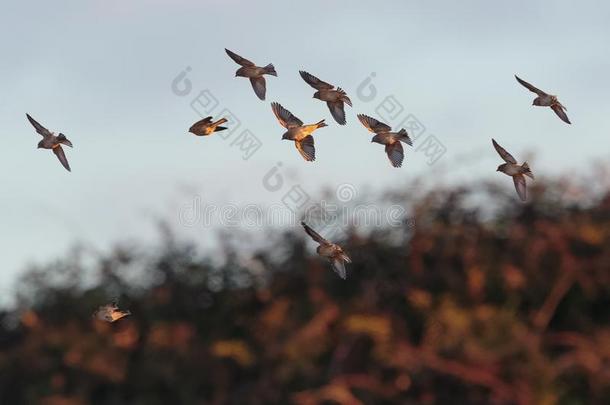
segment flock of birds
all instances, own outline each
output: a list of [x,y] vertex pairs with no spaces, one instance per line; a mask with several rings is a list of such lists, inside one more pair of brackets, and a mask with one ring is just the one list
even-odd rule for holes
[[[315,161],[315,146],[313,134],[317,129],[328,126],[323,119],[313,124],[306,124],[277,102],[272,102],[271,108],[278,121],[286,130],[281,139],[293,141],[297,150],[306,161]],[[412,146],[412,141],[404,127],[394,133],[390,126],[374,118],[364,114],[358,114],[357,117],[364,127],[374,134],[371,142],[384,145],[386,154],[392,166],[397,168],[402,166],[404,155],[402,143]],[[313,97],[325,102],[334,120],[340,125],[346,125],[345,105],[352,107],[352,102],[343,89],[330,84],[305,71],[299,72],[304,81],[316,90]],[[278,76],[273,63],[262,67],[225,48],[229,57],[241,67],[236,71],[235,76],[248,78],[257,97],[261,100],[266,100],[266,84],[265,75]],[[504,162],[496,170],[512,177],[517,194],[522,201],[527,201],[526,176],[535,179],[527,162],[519,165],[516,159],[492,138],[493,146]],[[336,273],[344,280],[347,276],[345,264],[352,261],[340,246],[325,239],[305,223],[300,222],[306,233],[318,244],[317,253],[330,261]],[[71,171],[70,167],[62,146],[74,147],[64,134],[51,132],[26,113],[28,119],[42,139],[38,144],[38,148],[51,149],[66,170]],[[533,101],[533,106],[550,107],[564,123],[571,124],[565,109],[556,96],[547,93],[516,76],[518,82],[537,96]],[[223,126],[228,120],[224,117],[214,120],[211,115],[195,122],[188,131],[198,136],[208,136],[228,128]],[[111,323],[131,314],[118,308],[118,304],[114,302],[97,308],[94,317]]]

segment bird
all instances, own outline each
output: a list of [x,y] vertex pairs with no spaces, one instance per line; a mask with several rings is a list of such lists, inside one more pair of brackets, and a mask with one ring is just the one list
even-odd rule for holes
[[545,92],[537,88],[515,75],[516,80],[522,85],[526,88],[532,92],[536,93],[538,96],[533,101],[532,105],[537,106],[541,106],[550,107],[556,114],[561,120],[568,124],[572,124],[571,123],[565,111],[567,109],[558,100],[557,96],[548,94]]
[[347,278],[345,263],[350,263],[352,262],[350,258],[340,246],[334,243],[330,242],[324,238],[302,221],[301,224],[308,235],[315,241],[319,243],[319,245],[316,250],[319,255],[328,259],[331,263],[335,272],[344,280]]
[[321,80],[305,71],[299,71],[300,74],[304,81],[317,90],[312,97],[324,101],[325,101],[333,117],[338,124],[342,125],[346,124],[344,105],[345,104],[352,106],[351,101],[344,90],[339,87],[336,88],[332,85]]
[[278,77],[274,67],[271,63],[264,67],[259,67],[250,61],[225,48],[225,50],[229,57],[242,67],[237,70],[235,74],[236,77],[245,77],[249,78],[255,93],[260,100],[265,100],[266,88],[266,82],[263,75],[266,74]]
[[272,109],[280,124],[288,130],[282,135],[282,140],[293,140],[298,151],[306,161],[315,161],[315,151],[314,140],[312,133],[316,130],[327,126],[324,119],[314,124],[304,125],[302,121],[296,117],[289,111],[276,102],[272,102],[271,105]]
[[94,316],[95,317],[100,320],[112,323],[129,315],[131,315],[131,311],[123,311],[118,308],[118,304],[115,302],[109,304],[101,306],[95,311]]
[[525,162],[521,165],[518,164],[515,158],[502,147],[492,138],[492,142],[494,147],[500,156],[506,163],[499,166],[496,171],[502,172],[509,176],[513,177],[515,188],[521,200],[525,202],[527,200],[526,181],[525,176],[527,176],[534,180],[534,176],[527,162]]
[[43,138],[38,144],[37,148],[48,149],[52,150],[66,170],[71,171],[68,161],[61,145],[65,145],[73,148],[72,144],[63,133],[55,134],[44,127],[40,124],[28,114],[26,113],[27,118],[34,127],[37,133],[41,135]]
[[198,136],[206,136],[210,135],[215,132],[225,130],[228,128],[220,125],[228,121],[226,118],[222,118],[212,123],[212,118],[213,117],[209,116],[197,122],[190,127],[189,132],[190,132]]
[[401,167],[404,157],[404,153],[401,141],[412,147],[413,143],[404,127],[397,132],[391,132],[391,127],[369,116],[362,114],[358,114],[357,116],[361,123],[371,132],[376,135],[370,141],[384,145],[385,145],[385,151],[393,167]]

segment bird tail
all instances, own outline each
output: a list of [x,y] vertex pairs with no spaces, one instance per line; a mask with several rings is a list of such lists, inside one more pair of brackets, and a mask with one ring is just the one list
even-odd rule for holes
[[320,128],[328,126],[325,122],[324,118],[323,120],[322,120],[315,124],[317,128]]
[[70,147],[73,147],[72,143],[70,142],[64,134],[60,133],[57,138],[57,141],[60,143]]
[[523,171],[523,174],[531,178],[532,179],[534,179],[534,177],[533,173],[532,173],[528,163],[526,162],[524,162],[521,167],[522,167]]
[[413,145],[411,138],[409,136],[407,131],[403,128],[402,127],[398,133],[400,141],[402,141],[411,146]]
[[341,255],[341,259],[348,263],[351,263],[352,262],[350,258],[346,253],[342,252]]
[[341,99],[343,102],[351,107],[352,107],[352,103],[350,99],[342,88],[338,87],[337,88],[337,93],[338,91],[341,95]]
[[263,68],[265,73],[277,77],[277,73],[273,64],[269,63],[271,64],[269,64]]
[[228,121],[226,118],[222,118],[217,121],[212,123],[211,125],[214,126],[218,126]]

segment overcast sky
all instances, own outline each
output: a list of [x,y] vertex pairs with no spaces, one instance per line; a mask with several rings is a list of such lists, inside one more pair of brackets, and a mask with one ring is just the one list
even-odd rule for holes
[[[198,200],[207,205],[277,204],[295,184],[313,196],[322,188],[349,184],[356,194],[366,187],[406,186],[408,180],[446,164],[454,168],[449,181],[470,181],[480,177],[497,180],[510,190],[512,182],[494,171],[500,162],[489,140],[494,137],[520,160],[528,158],[537,176],[565,173],[609,158],[610,6],[608,2],[371,1],[289,1],[102,0],[98,1],[10,2],[0,12],[0,125],[5,152],[0,162],[1,191],[0,210],[3,262],[0,286],[5,289],[25,265],[60,258],[77,241],[102,249],[125,239],[149,240],[154,234],[154,218],[163,216],[179,226],[179,208]],[[425,127],[399,170],[390,167],[381,145],[370,143],[371,135],[357,122],[356,113],[395,117],[394,126],[411,114]],[[270,110],[269,102],[278,101],[306,123],[326,118],[330,126],[316,132],[317,159],[314,164],[303,161],[291,143],[280,140],[283,131]],[[204,92],[213,96],[212,116],[230,111],[241,123],[228,137],[197,138],[186,131],[200,117],[191,105]],[[313,90],[297,75],[300,68],[347,90],[354,108],[347,107],[347,126],[336,126],[323,102],[312,99]],[[262,66],[273,62],[279,76],[267,78],[267,101],[258,101],[246,79],[233,77],[238,66],[223,53],[226,47]],[[25,118],[26,111],[50,129],[63,132],[75,145],[66,151],[73,173],[66,172],[50,151],[35,150],[39,138]],[[533,95],[514,81],[514,73],[561,98],[574,125],[565,125],[549,110],[531,106]],[[243,151],[239,136],[247,129],[260,143],[260,148]],[[188,230],[204,245],[212,241],[207,226]],[[263,179],[274,167],[284,183],[264,186]],[[463,156],[471,156],[467,165],[458,165]],[[429,156],[431,144],[439,153]]]

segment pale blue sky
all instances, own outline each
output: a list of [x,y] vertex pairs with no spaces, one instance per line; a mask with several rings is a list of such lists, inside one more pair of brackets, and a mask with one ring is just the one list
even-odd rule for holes
[[[499,160],[489,141],[493,136],[519,159],[528,157],[535,172],[541,176],[587,167],[594,161],[609,161],[608,90],[610,82],[610,4],[604,1],[490,2],[341,1],[269,2],[264,1],[114,0],[110,1],[4,2],[0,16],[0,94],[0,127],[6,150],[0,162],[3,270],[0,285],[5,290],[24,265],[61,257],[77,240],[104,250],[114,242],[133,238],[147,240],[154,236],[154,216],[176,220],[178,208],[200,194],[206,203],[220,205],[226,202],[271,204],[279,202],[284,191],[271,192],[262,187],[262,178],[280,160],[287,185],[300,184],[313,195],[323,186],[333,187],[346,182],[358,188],[408,185],[409,180],[431,169],[423,152],[408,148],[403,169],[391,168],[380,145],[370,144],[370,134],[356,121],[356,113],[372,114],[386,95],[393,95],[428,128],[447,148],[440,162],[457,165],[447,181],[470,181],[481,177],[495,179],[510,189],[513,183],[494,172]],[[193,137],[185,131],[198,118],[188,104],[199,91],[210,88],[222,107],[230,109],[264,144],[249,160],[244,160],[231,139]],[[290,143],[280,140],[283,131],[270,111],[269,102],[278,101],[307,123],[326,118],[330,125],[316,133],[318,159],[313,165],[302,160]],[[311,98],[313,91],[298,75],[300,68],[347,90],[355,106],[347,109],[347,127],[335,125],[325,105]],[[225,55],[225,46],[261,65],[273,62],[279,75],[268,79],[267,102],[258,101],[246,79],[233,77],[238,66]],[[35,150],[39,138],[24,117],[27,111],[51,130],[62,130],[75,146],[66,152],[74,172],[68,174],[49,151]],[[574,125],[565,125],[549,110],[531,107],[532,95],[514,81],[514,73],[561,98]],[[171,81],[189,65],[192,94],[180,98],[171,92]],[[374,71],[375,101],[367,102],[358,98],[357,87]],[[210,229],[187,230],[204,246],[213,242]],[[462,167],[456,157],[470,154],[477,158]]]

